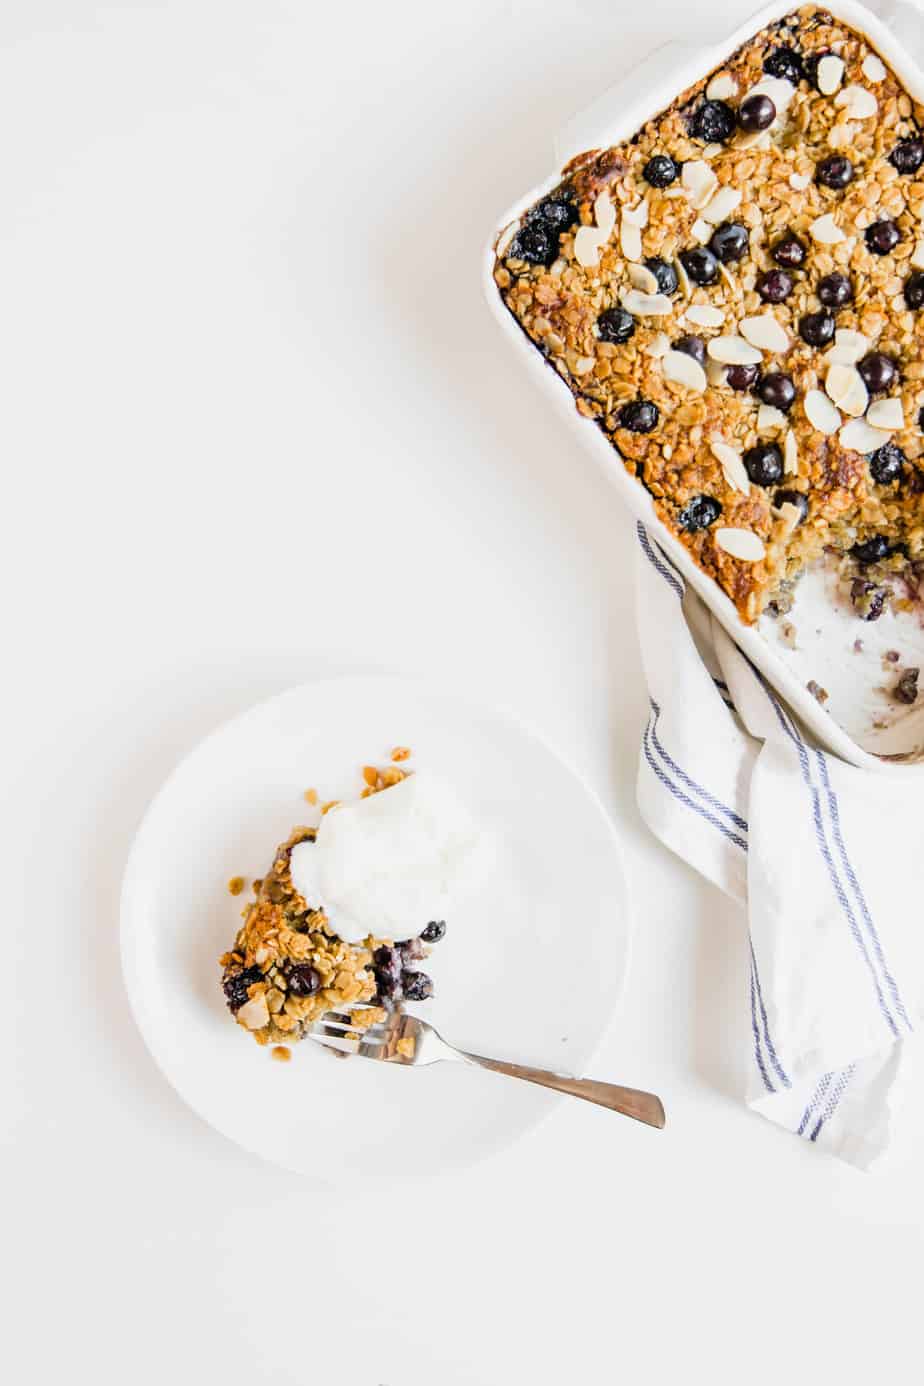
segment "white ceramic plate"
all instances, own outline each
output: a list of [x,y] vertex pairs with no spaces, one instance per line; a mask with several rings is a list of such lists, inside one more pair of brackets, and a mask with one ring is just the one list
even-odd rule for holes
[[310,1040],[295,1046],[290,1064],[275,1063],[230,1018],[221,995],[217,957],[232,943],[243,901],[226,891],[230,876],[260,876],[294,824],[312,820],[302,792],[313,785],[330,798],[357,794],[362,763],[382,761],[395,743],[413,747],[413,762],[451,779],[500,840],[493,867],[482,887],[448,923],[447,937],[430,956],[437,996],[415,1009],[463,1047],[575,1072],[584,1072],[621,995],[628,962],[629,908],[620,848],[612,825],[589,787],[542,742],[504,715],[408,680],[353,677],[302,686],[259,706],[217,730],[183,761],[154,800],[137,835],[127,867],[122,896],[122,957],[128,993],[142,1034],[168,1081],[201,1116],[226,1136],[267,1159],[330,1184],[435,1173],[499,1150],[539,1121],[559,1097],[530,1085],[448,1064],[416,1070],[332,1057]]

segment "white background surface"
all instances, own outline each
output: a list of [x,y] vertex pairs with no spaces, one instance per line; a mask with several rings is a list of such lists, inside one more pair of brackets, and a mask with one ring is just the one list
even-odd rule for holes
[[[737,1100],[747,1032],[743,929],[737,911],[646,837],[632,804],[636,744],[646,703],[632,622],[630,528],[607,487],[531,393],[479,301],[478,249],[495,213],[547,171],[551,138],[564,119],[656,43],[698,21],[682,2],[505,4],[91,3],[8,0],[0,15],[0,330],[3,454],[4,1055],[2,1251],[11,1275],[3,1365],[25,1383],[92,1374],[96,1383],[334,1381],[370,1386],[549,1386],[586,1379],[681,1380],[698,1367],[712,1381],[863,1380],[918,1363],[922,1205],[914,1129],[879,1175],[861,1176],[746,1112]],[[176,758],[221,719],[316,672],[389,669],[435,673],[515,708],[583,766],[623,824],[639,923],[628,999],[594,1068],[663,1093],[671,1125],[660,1135],[577,1103],[561,1106],[537,1134],[485,1166],[370,1201],[327,1195],[236,1150],[186,1110],[158,1076],[132,1023],[121,986],[117,947],[118,879],[137,820]],[[750,8],[726,3],[715,33]]]

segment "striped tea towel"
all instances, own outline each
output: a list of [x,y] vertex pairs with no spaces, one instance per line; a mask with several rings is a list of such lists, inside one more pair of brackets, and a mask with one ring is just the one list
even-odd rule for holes
[[638,525],[637,619],[651,705],[639,762],[638,803],[646,823],[665,844],[746,908],[749,931],[750,1050],[746,1102],[766,1116],[865,1169],[889,1146],[911,1047],[905,1042],[921,1019],[924,942],[920,903],[924,896],[924,856],[919,789],[896,778],[857,769],[818,749],[764,678],[744,657],[644,529]]

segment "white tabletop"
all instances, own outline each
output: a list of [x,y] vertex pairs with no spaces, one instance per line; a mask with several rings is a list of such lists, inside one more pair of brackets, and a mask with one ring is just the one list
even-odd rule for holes
[[[532,390],[484,310],[478,280],[479,246],[496,213],[548,170],[552,135],[569,114],[652,47],[698,21],[682,0],[628,6],[612,0],[312,5],[308,0],[96,4],[86,0],[8,0],[0,15],[3,504],[5,938],[3,1014],[10,1079],[0,1110],[6,1210],[1,1241],[14,1273],[3,1358],[26,1383],[85,1377],[97,1383],[351,1381],[360,1386],[550,1386],[584,1380],[683,1381],[697,1364],[715,1381],[864,1380],[918,1360],[920,1110],[881,1174],[861,1176],[745,1111],[738,1098],[746,1052],[745,940],[741,914],[647,836],[634,807],[635,753],[646,702],[633,623],[631,529],[614,496]],[[433,673],[516,709],[587,771],[623,828],[637,910],[635,957],[627,999],[594,1066],[597,1074],[659,1090],[670,1112],[662,1135],[578,1103],[563,1103],[537,1132],[482,1168],[369,1199],[330,1195],[242,1153],[188,1111],[156,1072],[130,1017],[118,965],[118,891],[125,855],[144,807],[179,755],[225,716],[320,672],[386,669]],[[748,2],[714,7],[742,18]]]

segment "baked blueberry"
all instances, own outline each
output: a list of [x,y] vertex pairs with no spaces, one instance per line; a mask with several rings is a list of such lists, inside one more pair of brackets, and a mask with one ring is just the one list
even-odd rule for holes
[[248,1000],[248,988],[258,982],[263,980],[263,975],[259,967],[250,967],[234,973],[229,973],[224,976],[222,986],[228,1007],[234,1015]]
[[799,326],[800,335],[807,344],[814,347],[823,347],[829,344],[834,336],[836,324],[833,315],[827,311],[819,311],[804,316],[800,319]]
[[899,479],[907,459],[902,449],[893,442],[889,440],[873,452],[869,458],[870,471],[873,479],[877,484],[886,485],[893,483]]
[[846,156],[833,154],[820,161],[816,167],[816,181],[822,186],[838,191],[847,187],[854,177],[854,171],[853,164]]
[[755,364],[741,364],[729,366],[726,373],[726,381],[732,389],[743,392],[751,389],[758,377],[759,367]]
[[895,380],[898,372],[894,359],[882,352],[875,351],[869,353],[858,362],[857,369],[869,392],[875,394],[889,389]]
[[652,186],[658,188],[665,188],[675,181],[680,171],[679,167],[669,155],[654,155],[648,160],[643,169],[643,178]]
[[722,224],[713,231],[709,244],[711,250],[721,263],[732,263],[738,261],[747,253],[749,242],[749,233],[743,225],[733,222],[727,222]]
[[645,266],[654,276],[657,282],[659,292],[669,296],[676,292],[678,285],[677,273],[673,265],[657,256],[645,260]]
[[880,534],[865,541],[855,544],[851,550],[851,555],[863,566],[867,566],[884,559],[891,553],[891,547],[887,539]]
[[817,288],[817,294],[824,307],[835,309],[845,306],[853,300],[853,289],[849,278],[841,272],[833,272],[820,279]]
[[680,526],[683,530],[691,533],[703,530],[713,524],[722,512],[722,505],[711,496],[700,495],[692,498],[681,511],[678,518]]
[[426,956],[426,947],[419,936],[414,938],[397,942],[395,946],[400,953],[403,965],[405,968],[411,963],[419,961]]
[[919,668],[915,667],[907,669],[903,672],[893,690],[893,695],[897,701],[909,705],[913,704],[917,700],[918,690]]
[[401,981],[404,998],[410,1001],[420,1001],[428,999],[433,993],[433,984],[431,979],[426,973],[418,971],[405,971],[402,975]]
[[743,131],[750,133],[768,129],[776,118],[777,112],[775,104],[767,95],[755,94],[744,99],[741,103],[738,110],[738,124]]
[[697,247],[692,249],[681,252],[680,259],[690,279],[698,285],[707,285],[715,282],[718,276],[718,262],[713,252],[705,247]]
[[905,282],[904,291],[905,302],[909,308],[916,310],[924,306],[924,271],[914,271]]
[[882,256],[890,253],[900,241],[901,233],[896,223],[888,217],[870,225],[865,232],[865,239],[868,249],[874,254]]
[[691,124],[691,134],[706,143],[725,143],[735,131],[736,123],[734,110],[726,103],[718,100],[706,100],[698,107],[693,116]]
[[517,233],[508,251],[508,256],[528,263],[549,266],[556,259],[558,248],[558,237],[554,230],[546,226],[539,219],[525,222]]
[[297,963],[290,965],[286,971],[286,982],[290,994],[297,997],[305,997],[313,995],[321,989],[321,978],[316,969],[306,963]]
[[578,212],[575,204],[565,197],[551,197],[540,203],[535,209],[534,215],[551,229],[561,232],[569,228],[578,221]]
[[695,335],[687,335],[680,338],[674,345],[674,349],[690,356],[705,368],[707,356],[705,341],[700,337]]
[[616,306],[605,310],[597,319],[597,326],[600,339],[613,344],[623,344],[631,338],[635,330],[635,319],[624,308]]
[[403,969],[403,960],[399,949],[384,944],[373,952],[373,971],[377,986],[377,995],[387,999],[396,998],[400,993],[401,978]]
[[805,521],[808,511],[808,500],[804,493],[790,489],[781,489],[774,493],[773,504],[777,509],[781,509],[784,505],[789,504],[797,508],[799,512],[798,525]]
[[916,172],[924,162],[924,141],[919,137],[914,137],[898,142],[888,158],[895,168],[902,174],[911,174]]
[[767,405],[787,412],[794,402],[796,393],[794,384],[790,376],[781,372],[770,372],[763,376],[758,383],[756,392],[761,401]]
[[924,405],[919,409],[918,418],[918,425],[920,429],[924,430]]
[[782,303],[793,291],[793,281],[787,272],[782,269],[776,269],[764,273],[759,276],[756,285],[757,292],[765,302],[775,304]]
[[806,256],[806,249],[803,243],[791,232],[787,232],[772,248],[771,253],[777,263],[788,268],[798,268],[804,263]]
[[650,433],[657,427],[660,415],[657,406],[652,402],[642,399],[625,404],[621,409],[618,416],[620,426],[630,431],[640,433]]
[[783,46],[775,49],[768,55],[763,64],[764,72],[769,75],[787,80],[796,86],[805,76],[804,61],[801,54],[790,47]]
[[420,933],[420,938],[427,943],[433,944],[442,940],[446,933],[446,923],[443,921],[430,921]]
[[772,443],[761,443],[746,450],[743,456],[743,462],[749,478],[754,484],[767,487],[779,481],[783,474],[783,457],[779,447]]
[[869,622],[879,619],[883,612],[888,594],[886,589],[862,578],[855,578],[852,583],[850,593],[851,601],[857,613],[862,620]]

